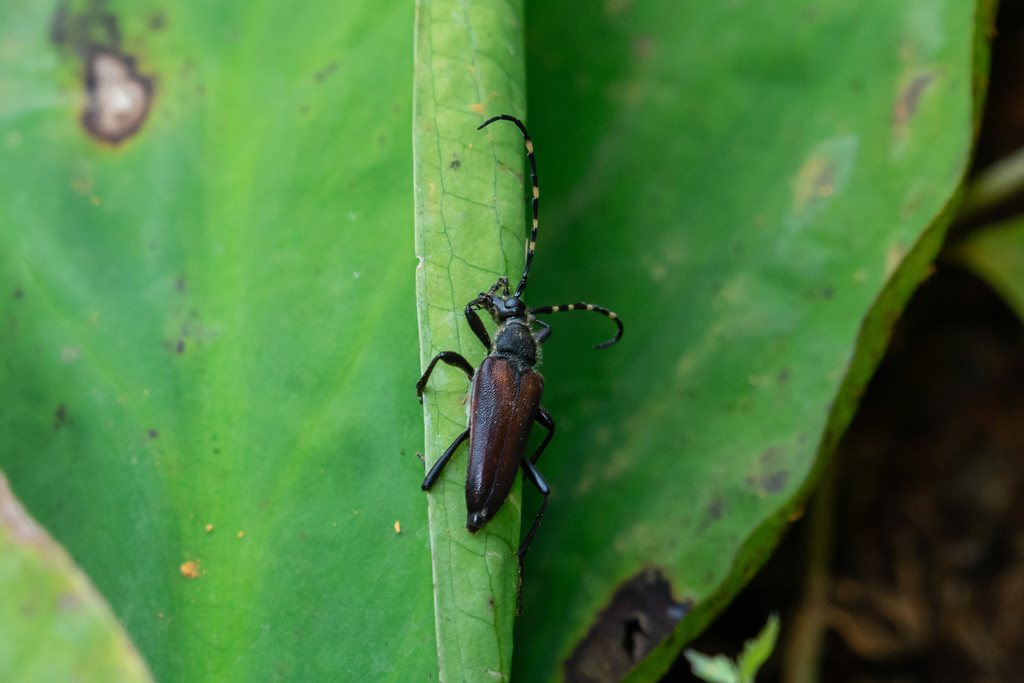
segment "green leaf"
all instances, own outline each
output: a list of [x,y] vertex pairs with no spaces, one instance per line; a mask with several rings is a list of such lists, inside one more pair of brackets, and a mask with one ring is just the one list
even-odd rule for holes
[[683,652],[691,664],[693,674],[709,683],[745,683],[735,663],[723,654],[710,657],[694,650],[688,649]]
[[[528,306],[584,299],[617,310],[627,329],[620,345],[595,354],[585,349],[600,338],[599,320],[553,319],[554,334],[545,347],[546,404],[559,429],[541,464],[554,495],[528,561],[523,614],[517,625],[515,672],[525,680],[568,679],[601,670],[600,679],[653,680],[762,564],[791,517],[797,516],[824,462],[852,415],[860,392],[883,353],[892,323],[927,270],[941,243],[971,151],[976,78],[985,72],[983,34],[987,16],[970,1],[871,4],[834,0],[822,2],[655,4],[616,2],[586,9],[567,2],[537,2],[527,6],[530,125],[544,202]],[[649,572],[664,577],[666,592],[626,590]],[[680,623],[664,619],[690,610]]]
[[773,652],[777,641],[780,625],[777,613],[772,613],[762,630],[755,637],[745,643],[743,651],[738,658],[738,665],[743,681],[754,681],[757,673]]
[[773,613],[760,633],[754,638],[746,642],[735,663],[723,654],[710,657],[692,649],[685,649],[684,654],[690,662],[694,674],[710,683],[753,683],[760,668],[773,652],[779,631],[779,620],[777,614]]
[[152,681],[145,665],[102,598],[63,550],[26,512],[10,491],[6,478],[0,473],[0,593],[5,597],[0,603],[0,679],[12,681],[47,681],[70,680],[99,681]]
[[[422,433],[414,391],[417,369],[409,134],[413,7],[372,3],[178,3],[81,1],[66,3],[9,3],[0,7],[0,144],[4,145],[0,200],[0,392],[0,464],[26,506],[68,550],[109,602],[159,680],[412,680],[436,672],[426,507],[416,452]],[[123,53],[152,85],[153,101],[141,126],[116,143],[99,141],[84,128],[86,62],[99,53],[112,57],[115,108],[134,97]]]
[[[521,116],[524,105],[523,80],[522,9],[518,4],[476,5],[454,2],[421,2],[417,7],[413,142],[417,254],[422,260],[417,276],[422,368],[440,351],[457,351],[476,367],[487,352],[468,327],[462,312],[466,304],[502,276],[522,268],[524,231],[523,162],[526,148],[515,126],[502,122],[482,131],[474,130],[489,116],[505,112]],[[429,496],[438,655],[442,680],[510,679],[518,571],[517,550],[521,518],[520,481],[516,484],[501,512],[476,534],[466,532],[466,447],[459,448]],[[467,426],[467,384],[464,372],[441,363],[431,377],[424,396],[427,469]]]
[[993,289],[1001,295],[1020,317],[1024,318],[1024,218],[1018,217],[978,231],[950,251],[950,257],[961,262],[989,284]]

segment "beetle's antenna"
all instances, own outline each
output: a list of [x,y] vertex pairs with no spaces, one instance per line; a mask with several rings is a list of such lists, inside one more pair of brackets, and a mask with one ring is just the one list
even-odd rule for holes
[[599,349],[603,349],[615,344],[621,339],[623,332],[623,325],[616,313],[605,308],[583,302],[570,304],[551,306],[530,309],[530,314],[542,314],[578,310],[584,310],[597,312],[613,320],[616,324],[618,329],[615,335],[612,339],[596,345],[592,348]]
[[532,201],[533,218],[531,236],[527,246],[526,261],[523,276],[515,291],[514,297],[519,299],[525,288],[535,248],[538,225],[539,188],[537,178],[537,173],[532,141],[523,123],[518,119],[509,115],[502,114],[488,120],[478,127],[478,131],[498,120],[505,120],[510,121],[517,125],[522,132],[531,169],[531,179],[533,196]]

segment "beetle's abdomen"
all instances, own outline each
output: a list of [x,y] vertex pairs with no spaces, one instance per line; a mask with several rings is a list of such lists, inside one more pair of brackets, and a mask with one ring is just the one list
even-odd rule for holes
[[488,357],[478,366],[473,379],[469,447],[469,459],[466,485],[467,529],[474,532],[483,527],[497,512],[506,498],[515,479],[526,448],[528,438],[539,409],[544,384],[542,376],[529,368],[518,370],[515,363],[501,357]]

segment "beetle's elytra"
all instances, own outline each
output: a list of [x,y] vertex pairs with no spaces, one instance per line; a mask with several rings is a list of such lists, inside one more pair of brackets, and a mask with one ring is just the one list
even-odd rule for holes
[[[454,440],[429,471],[422,485],[424,491],[432,487],[457,448],[469,438],[469,454],[466,485],[467,528],[472,534],[483,527],[498,511],[506,499],[519,469],[523,470],[526,477],[544,496],[539,512],[516,554],[522,560],[531,544],[548,503],[550,488],[535,463],[554,435],[555,424],[549,413],[540,404],[545,381],[533,367],[537,364],[539,346],[551,335],[551,328],[534,315],[576,310],[595,311],[614,320],[618,328],[615,337],[593,348],[605,348],[616,343],[622,337],[623,327],[617,315],[606,308],[584,303],[528,309],[522,300],[535,250],[538,225],[539,190],[532,142],[523,123],[510,115],[500,115],[485,121],[478,130],[498,120],[512,121],[522,131],[531,170],[533,223],[522,277],[513,294],[507,277],[500,277],[494,285],[466,305],[465,314],[470,328],[489,352],[476,371],[464,357],[453,351],[441,352],[431,360],[416,386],[420,402],[430,376],[439,360],[460,369],[472,380],[469,427]],[[523,457],[534,421],[549,431],[531,457]],[[492,341],[478,313],[480,309],[487,310],[497,327]]]

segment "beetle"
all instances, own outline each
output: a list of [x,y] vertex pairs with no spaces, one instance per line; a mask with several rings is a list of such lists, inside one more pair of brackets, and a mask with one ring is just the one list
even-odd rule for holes
[[[459,352],[443,351],[432,359],[416,385],[418,400],[422,403],[427,382],[439,361],[462,370],[471,381],[471,399],[469,425],[451,444],[431,468],[422,484],[423,491],[430,490],[459,446],[468,439],[469,449],[466,486],[467,530],[474,534],[499,512],[521,467],[526,478],[543,494],[543,501],[531,528],[516,553],[521,562],[532,542],[548,504],[551,489],[535,463],[554,435],[555,422],[540,402],[545,380],[534,368],[539,361],[540,347],[551,334],[551,327],[534,316],[541,314],[578,310],[595,311],[616,322],[617,332],[613,338],[593,348],[606,348],[618,342],[623,332],[622,322],[614,312],[585,302],[529,309],[522,300],[535,250],[538,225],[539,189],[532,141],[523,123],[517,118],[503,114],[485,121],[477,131],[499,120],[514,122],[522,133],[531,170],[533,220],[523,275],[513,294],[508,278],[504,276],[466,305],[464,313],[471,330],[489,352],[476,370]],[[529,436],[535,421],[548,431],[531,458],[524,457]],[[492,341],[479,315],[480,310],[487,311],[497,326]]]

